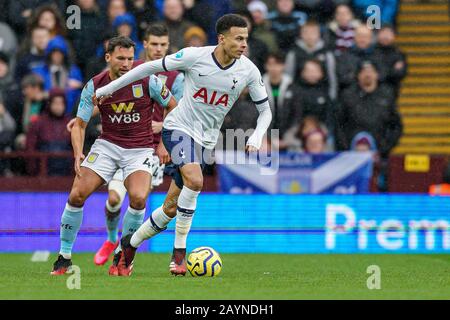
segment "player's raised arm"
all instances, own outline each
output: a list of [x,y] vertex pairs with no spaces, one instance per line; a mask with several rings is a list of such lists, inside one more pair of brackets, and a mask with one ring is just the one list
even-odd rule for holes
[[268,101],[268,97],[267,92],[260,73],[258,69],[255,66],[251,73],[248,84],[250,95],[252,99],[255,104],[259,114],[257,121],[257,125],[254,132],[248,140],[246,150],[250,152],[257,151],[261,146],[263,138],[269,127],[271,123],[272,119],[272,114],[270,106]]
[[140,79],[151,76],[151,75],[159,72],[177,70],[185,70],[189,69],[198,57],[194,52],[199,48],[185,48],[176,53],[157,60],[151,61],[141,64],[129,71],[124,75],[117,79],[111,82],[107,85],[97,89],[95,94],[97,98],[101,98],[110,96],[116,91]]

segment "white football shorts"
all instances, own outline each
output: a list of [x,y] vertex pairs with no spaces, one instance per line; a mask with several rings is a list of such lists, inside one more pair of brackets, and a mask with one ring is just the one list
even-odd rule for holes
[[122,169],[122,182],[131,174],[137,171],[145,171],[153,175],[154,165],[154,161],[153,148],[140,148],[126,149],[102,139],[97,139],[91,148],[90,152],[81,165],[90,169],[97,173],[107,184],[112,180],[118,169]]
[[[127,193],[125,186],[124,187],[123,170],[119,168],[108,185],[108,190],[112,190],[116,191],[119,195],[122,200]],[[152,173],[152,187],[157,187],[163,183],[164,172],[165,164],[159,164],[159,159],[155,154],[154,157]]]

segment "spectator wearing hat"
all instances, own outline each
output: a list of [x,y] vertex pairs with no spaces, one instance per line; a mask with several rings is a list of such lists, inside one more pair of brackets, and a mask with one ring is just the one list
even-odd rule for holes
[[60,36],[55,36],[48,44],[46,51],[46,64],[43,66],[35,68],[32,71],[42,77],[44,81],[44,88],[47,92],[54,88],[62,88],[66,93],[67,106],[66,110],[69,114],[71,112],[75,103],[81,94],[82,82],[83,78],[80,70],[77,65],[73,64],[69,56],[69,49],[65,40]]
[[294,46],[298,33],[299,27],[306,23],[307,19],[307,16],[304,12],[295,10],[295,5],[294,0],[276,0],[276,10],[270,12],[267,18],[271,24],[271,29],[275,34],[278,44],[279,49],[285,54]]
[[374,52],[374,60],[381,66],[380,75],[380,81],[390,85],[394,90],[396,96],[397,98],[400,90],[401,81],[407,76],[407,62],[406,55],[395,45],[395,31],[390,25],[384,25],[377,34],[377,43]]
[[169,31],[170,45],[169,52],[176,52],[184,47],[184,35],[187,30],[194,25],[191,21],[183,18],[184,14],[184,8],[181,0],[165,0],[163,8],[164,16],[164,21],[166,24]]
[[319,128],[313,130],[308,132],[303,136],[302,137],[302,142],[303,148],[305,153],[314,154],[319,154],[327,152],[327,147],[326,140],[327,142],[327,137],[325,132]]
[[286,60],[286,71],[296,82],[299,81],[300,76],[306,62],[307,61],[313,59],[320,61],[325,72],[323,76],[324,83],[327,83],[329,98],[333,100],[336,99],[337,93],[336,62],[333,54],[326,45],[324,41],[321,37],[320,26],[316,21],[310,20],[300,28],[299,37],[296,41],[294,48],[289,51]]
[[24,43],[18,58],[18,62],[15,71],[15,79],[19,84],[25,75],[30,73],[32,69],[43,66],[46,58],[45,51],[50,40],[50,34],[47,28],[37,26],[31,30],[31,35],[29,41],[24,41]]
[[207,41],[207,36],[203,29],[197,26],[193,26],[188,29],[187,30],[184,35],[184,39],[185,47],[201,47],[206,45]]
[[370,182],[370,192],[375,192],[387,190],[386,178],[387,174],[387,168],[388,162],[385,160],[381,161],[377,148],[377,144],[374,137],[368,132],[363,131],[356,134],[351,141],[351,145],[350,150],[360,152],[372,152],[373,165],[373,169],[372,176]]
[[142,42],[139,40],[137,30],[136,20],[132,14],[128,13],[116,17],[113,23],[113,28],[117,36],[122,36],[127,37],[134,41],[136,45],[135,52],[135,60],[139,59],[142,52],[144,48]]
[[360,21],[354,18],[353,12],[350,6],[346,4],[341,4],[336,7],[334,15],[334,19],[328,24],[326,30],[324,34],[324,38],[330,50],[339,54],[348,50],[355,45],[355,30],[361,23]]
[[[70,119],[66,114],[66,96],[64,91],[59,88],[50,89],[48,104],[42,115],[34,122],[30,126],[26,136],[26,150],[29,151],[55,152],[64,151],[71,151],[70,133],[66,130],[66,126]],[[71,167],[70,163],[67,159],[55,158],[49,158],[48,163],[48,175],[66,175],[70,173]],[[36,161],[29,161],[29,174],[37,174]]]
[[376,142],[374,138],[370,133],[364,131],[356,134],[353,138],[351,142],[351,145],[350,150],[361,152],[365,152],[370,151],[375,152],[377,151],[377,147]]
[[355,45],[351,48],[341,54],[337,51],[336,56],[336,70],[339,86],[339,90],[342,90],[353,84],[356,80],[356,76],[357,66],[363,61],[370,60],[374,60],[374,42],[373,31],[365,25],[360,25],[355,30]]
[[266,4],[262,1],[258,0],[254,0],[248,4],[247,9],[250,13],[253,21],[252,32],[252,36],[257,39],[263,42],[267,45],[269,52],[276,52],[279,50],[276,39],[274,33],[270,29],[270,24],[267,19],[268,13],[268,8]]
[[336,113],[336,142],[338,150],[350,150],[352,138],[358,133],[364,131],[370,133],[375,139],[377,148],[382,158],[387,158],[391,150],[398,142],[402,133],[402,124],[400,116],[396,109],[395,96],[392,88],[384,84],[379,84],[378,78],[379,74],[376,65],[370,61],[364,61],[358,64],[357,73],[357,83],[344,90],[340,99],[340,104]]

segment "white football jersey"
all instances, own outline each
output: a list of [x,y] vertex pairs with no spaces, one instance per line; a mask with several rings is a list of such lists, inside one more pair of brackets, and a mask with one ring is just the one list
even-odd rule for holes
[[260,73],[256,66],[247,57],[242,56],[227,67],[222,68],[213,54],[215,46],[185,48],[174,54],[167,56],[163,59],[163,66],[166,71],[176,70],[185,71],[185,80],[183,96],[174,110],[168,114],[164,121],[164,128],[171,130],[179,130],[191,136],[196,142],[209,149],[213,149],[217,141],[224,118],[237,100],[244,89],[248,86],[250,95],[255,104],[261,104],[269,99]]

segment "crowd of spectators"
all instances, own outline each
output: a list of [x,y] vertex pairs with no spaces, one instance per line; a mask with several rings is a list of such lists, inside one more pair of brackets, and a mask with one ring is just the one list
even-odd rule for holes
[[[281,150],[302,151],[314,153],[348,150],[373,150],[385,159],[402,135],[402,123],[396,104],[401,82],[407,71],[406,57],[396,46],[395,18],[399,1],[329,0],[253,0],[249,1],[217,0],[23,0],[19,1],[2,1],[0,5],[0,151],[28,150],[33,151],[53,151],[70,150],[70,138],[64,131],[65,124],[74,115],[83,85],[94,75],[105,68],[104,54],[106,41],[114,35],[126,35],[137,43],[136,58],[144,58],[142,37],[149,24],[156,21],[166,22],[170,35],[170,53],[186,46],[215,45],[214,24],[218,17],[229,12],[239,13],[248,21],[250,33],[246,54],[262,72],[273,114],[271,129],[279,129],[279,139],[267,143],[277,145]],[[244,92],[225,120],[223,128],[252,128],[258,115],[248,105],[252,104],[248,92]],[[0,175],[14,175],[33,174],[36,170],[33,165],[22,166],[0,160]],[[365,21],[368,17],[367,7],[374,4],[381,8],[381,30],[372,30]],[[68,27],[67,19],[74,13],[66,8],[76,4],[80,10],[81,29]],[[52,162],[52,172],[64,174],[64,162]]]

